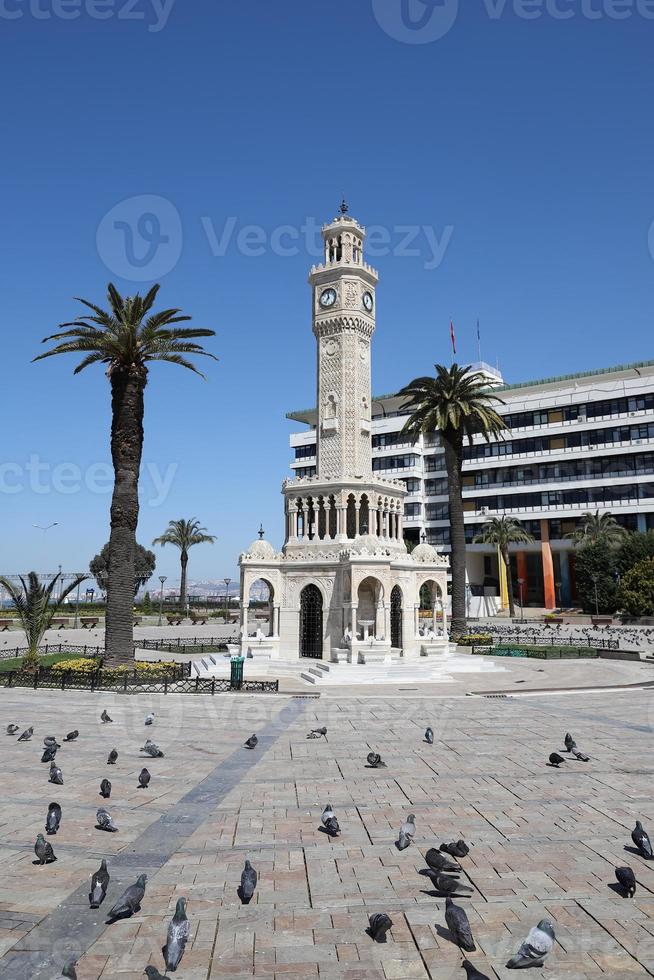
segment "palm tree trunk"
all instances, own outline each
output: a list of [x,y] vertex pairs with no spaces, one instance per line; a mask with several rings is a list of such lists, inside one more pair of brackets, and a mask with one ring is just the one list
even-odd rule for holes
[[442,434],[448,482],[451,558],[452,599],[451,634],[456,635],[465,631],[466,627],[465,589],[466,567],[466,550],[462,488],[462,439],[456,432],[447,430]]
[[187,575],[188,553],[184,550],[182,550],[180,556],[181,571],[180,586],[180,602],[181,612],[185,612],[187,603]]
[[111,373],[112,407],[111,448],[114,471],[114,485],[111,508],[105,638],[105,657],[111,663],[132,663],[134,658],[133,637],[133,617],[136,534],[139,510],[138,483],[143,441],[144,391],[148,375],[144,368],[133,367],[127,371],[115,370]]
[[510,618],[513,619],[515,616],[515,607],[513,591],[513,585],[512,572],[508,547],[504,545],[501,549],[502,558],[504,562],[506,569],[507,586]]

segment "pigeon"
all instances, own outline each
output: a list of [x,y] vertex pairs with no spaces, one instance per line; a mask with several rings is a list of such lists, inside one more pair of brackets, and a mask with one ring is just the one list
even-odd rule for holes
[[110,781],[106,778],[101,781],[100,788],[100,795],[106,799],[110,798],[111,794],[112,785]]
[[460,872],[462,869],[458,863],[450,861],[444,856],[442,852],[434,848],[430,848],[425,855],[425,860],[430,869],[440,872]]
[[150,726],[154,723],[155,717],[155,716],[154,712],[151,712],[146,715],[145,720],[144,722],[145,726]]
[[101,715],[101,720],[103,724],[110,723],[114,722],[113,721],[113,720],[109,715],[105,708],[102,712]]
[[463,840],[459,840],[456,842],[446,843],[440,844],[440,851],[450,854],[451,857],[462,858],[467,856],[469,852],[469,847]]
[[49,748],[53,746],[57,748],[61,747],[60,743],[58,743],[55,736],[49,735],[51,736],[46,736],[43,740],[44,747]]
[[136,912],[140,911],[142,901],[144,897],[147,878],[145,874],[139,876],[136,882],[128,887],[113,906],[108,915],[110,923],[119,919],[131,917]]
[[19,730],[19,726],[14,724],[9,724],[6,729],[6,731],[7,735],[11,735],[12,736]]
[[652,846],[648,835],[643,829],[641,821],[637,821],[635,828],[632,832],[631,837],[634,844],[645,859],[651,859],[653,856]]
[[190,924],[185,912],[186,898],[178,898],[176,905],[176,909],[168,928],[166,945],[162,949],[166,967],[166,971],[175,972],[183,956],[190,933]]
[[109,753],[107,761],[107,765],[115,765],[118,758],[118,751],[114,748]]
[[323,826],[327,832],[331,837],[336,837],[340,832],[340,827],[330,803],[327,803],[322,813],[321,818]]
[[55,861],[56,859],[53,849],[50,843],[46,840],[42,834],[38,834],[35,843],[34,849],[38,862],[41,866]]
[[59,785],[63,785],[64,782],[62,770],[52,761],[49,776],[49,781],[54,784]]
[[253,750],[258,743],[258,739],[256,734],[252,734],[247,740],[244,744],[247,749]]
[[151,776],[147,768],[144,767],[141,771],[138,777],[138,788],[147,788],[151,778]]
[[306,737],[310,739],[315,739],[327,736],[327,729],[325,726],[312,730]]
[[415,833],[415,816],[411,813],[400,827],[398,839],[396,843],[398,850],[404,850],[411,844]]
[[96,828],[110,833],[117,832],[118,829],[115,825],[113,819],[108,811],[103,808],[99,808],[96,813]]
[[386,768],[386,765],[383,761],[378,753],[370,752],[367,757],[367,761],[368,765],[372,768]]
[[433,730],[429,727],[427,727],[424,737],[424,741],[429,744],[433,744],[434,740]]
[[34,729],[30,726],[29,728],[24,731],[18,738],[17,741],[26,741],[31,739],[33,734]]
[[466,913],[464,909],[454,904],[450,896],[446,897],[446,906],[445,917],[448,928],[458,946],[468,952],[472,952],[476,949],[469,921]]
[[434,871],[431,869],[426,869],[422,873],[429,877],[434,885],[435,889],[442,894],[447,895],[455,895],[466,896],[471,895],[473,891],[472,887],[462,884],[458,877],[451,876]]
[[77,739],[79,735],[79,730],[73,730],[66,735],[64,739],[65,742],[69,742],[73,741]]
[[369,917],[369,926],[366,931],[373,940],[378,943],[386,943],[388,930],[392,928],[393,922],[387,914],[383,913],[375,913]]
[[462,965],[466,972],[467,976],[467,980],[489,980],[488,976],[480,973],[468,959],[463,959]]
[[615,869],[615,875],[618,882],[622,886],[628,897],[632,897],[635,895],[636,887],[636,879],[633,871],[630,867],[627,866],[623,867],[619,867]]
[[579,750],[573,747],[572,753],[577,760],[584,762],[590,761],[590,757]]
[[249,904],[256,888],[258,877],[256,870],[252,866],[249,860],[246,859],[244,869],[241,876],[240,888],[238,893],[241,900],[242,904]]
[[75,959],[70,959],[63,967],[60,976],[54,979],[57,980],[77,980],[76,963]]
[[102,859],[100,867],[92,876],[91,881],[91,887],[89,895],[90,909],[97,909],[105,899],[110,879],[110,876],[108,872],[106,860]]
[[146,752],[150,757],[155,758],[159,758],[164,757],[164,754],[157,744],[148,739],[145,744],[140,750]]
[[145,967],[144,972],[150,980],[166,980],[166,977],[160,973],[160,972],[155,966],[149,965]]
[[568,752],[571,752],[574,747],[576,747],[576,743],[573,737],[570,733],[566,733],[564,740],[565,747]]
[[559,754],[554,752],[549,755],[549,764],[554,767],[558,768],[561,764],[565,762],[565,759]]
[[56,745],[50,745],[45,748],[42,755],[41,759],[41,763],[51,763],[55,759],[57,751]]
[[547,955],[553,947],[555,935],[552,923],[548,919],[543,919],[534,927],[530,931],[527,937],[516,954],[506,964],[507,969],[520,969],[533,966],[538,967],[542,966]]
[[62,813],[61,806],[55,802],[50,802],[48,810],[46,820],[45,828],[48,835],[56,835],[60,825]]

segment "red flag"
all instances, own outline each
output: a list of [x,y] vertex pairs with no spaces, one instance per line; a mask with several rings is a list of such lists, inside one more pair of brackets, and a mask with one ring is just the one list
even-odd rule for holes
[[455,356],[457,352],[456,349],[456,345],[454,328],[453,321],[451,321],[450,326],[450,335],[453,352]]

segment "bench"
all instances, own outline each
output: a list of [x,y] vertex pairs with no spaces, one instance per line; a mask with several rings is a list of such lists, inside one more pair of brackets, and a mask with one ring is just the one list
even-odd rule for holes
[[133,619],[133,626],[135,627],[140,625],[142,620],[143,619],[139,616],[134,616]]
[[4,631],[9,630],[13,623],[13,620],[7,619],[0,619],[0,630]]
[[82,628],[86,628],[91,629],[98,625],[100,619],[93,617],[81,617],[81,620],[80,620]]
[[206,625],[208,616],[206,615],[191,613],[190,617],[193,624]]
[[184,617],[178,614],[173,615],[167,613],[166,618],[168,625],[180,625]]
[[613,621],[612,616],[591,616],[591,621],[592,625],[596,627],[601,626],[607,627],[612,625]]
[[53,618],[50,622],[50,627],[59,627],[63,629],[70,625],[70,620],[67,618]]

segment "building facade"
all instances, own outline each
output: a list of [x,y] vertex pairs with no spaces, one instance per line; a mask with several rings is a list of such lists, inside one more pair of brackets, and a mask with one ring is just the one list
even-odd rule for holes
[[[504,439],[487,442],[478,437],[464,452],[464,505],[468,546],[467,565],[470,596],[499,594],[498,557],[491,547],[472,543],[487,518],[508,515],[518,518],[535,539],[534,543],[511,549],[516,599],[527,605],[554,608],[574,605],[576,597],[574,547],[570,538],[584,512],[610,512],[626,529],[643,531],[654,528],[654,361],[517,384],[505,384],[499,372],[483,363],[471,366],[488,377],[489,387],[506,402],[497,408],[509,427]],[[400,479],[404,485],[404,535],[413,544],[423,540],[447,551],[449,547],[449,514],[444,456],[437,433],[422,437],[414,446],[401,432],[407,415],[397,394],[373,398],[372,433],[372,465],[375,475]],[[311,478],[316,464],[315,410],[291,413],[288,417],[309,427],[291,436],[294,473]]]
[[[242,650],[252,657],[287,660],[302,657],[360,664],[448,652],[447,615],[442,603],[447,594],[447,560],[428,542],[408,554],[404,536],[406,484],[393,474],[378,473],[373,469],[372,440],[371,348],[376,318],[377,272],[364,261],[365,229],[348,214],[344,204],[338,217],[322,228],[325,252],[324,262],[311,270],[312,326],[317,348],[317,408],[314,413],[312,469],[283,482],[285,539],[281,552],[260,538],[241,556]],[[247,636],[249,598],[254,584],[261,580],[268,585],[270,597],[269,636]],[[427,622],[418,612],[427,591],[431,606]]]

